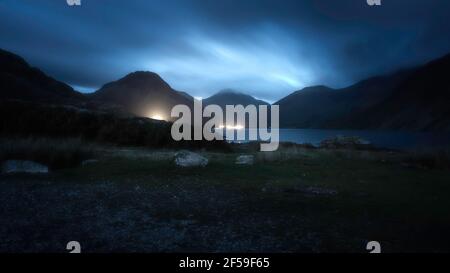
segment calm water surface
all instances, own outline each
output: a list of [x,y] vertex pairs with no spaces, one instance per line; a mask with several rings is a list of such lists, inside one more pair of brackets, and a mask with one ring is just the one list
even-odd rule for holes
[[317,146],[322,140],[338,136],[357,136],[369,141],[375,146],[381,148],[399,149],[404,150],[429,149],[450,148],[450,133],[418,132],[396,131],[359,130],[333,130],[311,129],[280,129],[280,141],[285,142],[291,142],[301,144],[310,143]]

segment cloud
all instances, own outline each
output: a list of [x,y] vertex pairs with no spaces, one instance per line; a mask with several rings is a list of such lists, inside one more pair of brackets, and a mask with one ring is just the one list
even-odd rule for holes
[[102,1],[84,0],[81,7],[68,7],[64,0],[25,1],[5,0],[0,3],[0,47],[14,52],[26,58],[29,62],[55,77],[84,91],[94,90],[105,83],[119,78],[134,70],[151,70],[159,74],[175,88],[199,96],[205,97],[225,88],[232,88],[247,92],[259,98],[274,101],[294,91],[310,85],[320,84],[341,87],[373,75],[388,73],[400,68],[421,63],[444,54],[450,51],[450,24],[446,23],[450,12],[450,2],[445,0],[424,1],[418,0],[383,1],[382,7],[370,7],[363,1],[288,0],[282,1],[269,0],[223,1],[207,0],[131,1],[125,2],[116,0]]

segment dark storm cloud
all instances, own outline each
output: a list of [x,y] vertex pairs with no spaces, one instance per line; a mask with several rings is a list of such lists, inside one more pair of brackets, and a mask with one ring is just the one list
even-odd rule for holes
[[187,91],[196,96],[207,96],[222,88],[233,88],[248,92],[257,97],[273,101],[293,91],[309,85],[322,84],[338,87],[344,86],[366,77],[421,63],[449,52],[450,48],[450,24],[446,22],[450,14],[450,0],[384,0],[381,7],[369,7],[364,0],[305,1],[247,0],[234,1],[204,0],[153,1],[82,0],[82,7],[69,7],[64,0],[7,0],[0,2],[0,47],[15,52],[53,76],[83,90],[95,89],[108,82],[136,70],[150,70],[158,73],[175,88]]

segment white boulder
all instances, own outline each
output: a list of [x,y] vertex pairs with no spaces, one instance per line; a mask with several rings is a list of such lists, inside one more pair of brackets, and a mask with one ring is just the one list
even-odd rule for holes
[[243,165],[253,165],[254,161],[254,156],[252,155],[241,155],[236,158],[236,164]]
[[35,161],[21,160],[8,160],[4,162],[3,163],[1,167],[2,173],[7,173],[5,174],[12,173],[48,173],[50,169],[46,166],[39,163],[33,162]]
[[182,150],[184,151],[180,151],[175,154],[175,163],[177,166],[186,167],[203,167],[207,165],[208,163],[208,159],[196,153],[188,151]]

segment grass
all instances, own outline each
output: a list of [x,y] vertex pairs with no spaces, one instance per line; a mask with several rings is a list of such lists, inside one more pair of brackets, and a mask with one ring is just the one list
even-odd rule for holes
[[[173,163],[173,151],[130,149],[123,153],[116,150],[102,154],[97,163],[58,171],[45,178],[30,178],[22,183],[10,176],[10,185],[29,193],[25,196],[5,186],[5,192],[15,192],[17,201],[31,206],[19,215],[33,219],[32,214],[36,212],[29,195],[46,200],[48,204],[40,206],[50,221],[62,222],[62,226],[57,229],[50,227],[33,230],[29,233],[53,231],[43,238],[49,242],[68,234],[79,234],[80,238],[95,246],[90,251],[207,251],[332,252],[365,252],[365,242],[372,240],[380,241],[384,252],[450,251],[449,240],[450,216],[450,171],[443,169],[407,168],[401,164],[406,155],[372,151],[368,152],[284,147],[270,157],[263,153],[248,151],[257,157],[253,166],[235,166],[235,158],[246,150],[233,153],[203,152],[210,162],[205,168],[178,168]],[[337,191],[332,195],[307,193],[309,187]],[[17,215],[6,217],[6,226],[12,226]],[[69,219],[80,219],[84,225],[71,226]],[[62,212],[71,211],[70,215],[58,214],[58,207]],[[0,201],[8,203],[6,194]],[[19,239],[15,247],[23,246]],[[53,249],[55,242],[47,248]]]
[[94,157],[94,146],[78,139],[62,139],[38,138],[6,139],[4,138],[0,140],[0,162],[6,160],[31,160],[48,166],[52,169],[59,169],[77,166],[81,164],[83,160],[89,159]]
[[128,146],[179,149],[183,148],[196,149],[205,149],[227,151],[229,147],[225,141],[174,141],[171,136],[171,122],[157,121],[146,118],[129,116],[111,112],[95,111],[69,106],[58,106],[11,100],[0,101],[0,115],[3,119],[0,123],[0,137],[13,139],[20,138],[34,137],[56,139],[68,139],[75,138],[106,145]]
[[422,150],[417,150],[409,154],[408,155],[404,163],[412,167],[430,169],[450,169],[450,148],[445,149],[431,150],[432,151]]
[[[411,249],[432,250],[431,246],[441,249],[448,249],[437,236],[448,236],[442,233],[438,235],[431,232],[443,226],[449,227],[450,203],[447,198],[450,191],[450,173],[444,170],[431,170],[409,169],[401,166],[400,161],[381,161],[382,154],[376,154],[369,157],[363,152],[351,154],[359,160],[340,156],[324,151],[306,149],[292,154],[287,158],[283,156],[269,161],[257,154],[257,163],[252,166],[237,166],[233,163],[237,154],[206,153],[211,163],[205,168],[195,168],[189,169],[177,168],[170,159],[160,161],[137,159],[131,161],[125,158],[110,158],[92,167],[69,171],[72,175],[78,173],[85,177],[91,177],[95,180],[106,180],[115,183],[139,183],[158,191],[162,187],[182,184],[183,189],[194,189],[199,190],[212,187],[226,193],[236,193],[245,196],[237,211],[230,208],[228,217],[245,217],[255,212],[263,212],[269,217],[277,218],[282,217],[290,218],[301,217],[306,221],[310,230],[316,231],[329,240],[330,245],[321,245],[325,251],[352,250],[365,239],[375,239],[382,240],[387,250],[397,250],[408,251],[407,246],[411,245]],[[310,186],[335,190],[340,193],[335,196],[305,196],[301,190]],[[209,219],[216,209],[212,207],[198,209],[195,213]],[[274,231],[281,234],[295,226],[277,226]],[[159,215],[174,215],[173,207],[159,212]],[[412,239],[418,244],[413,245]]]

